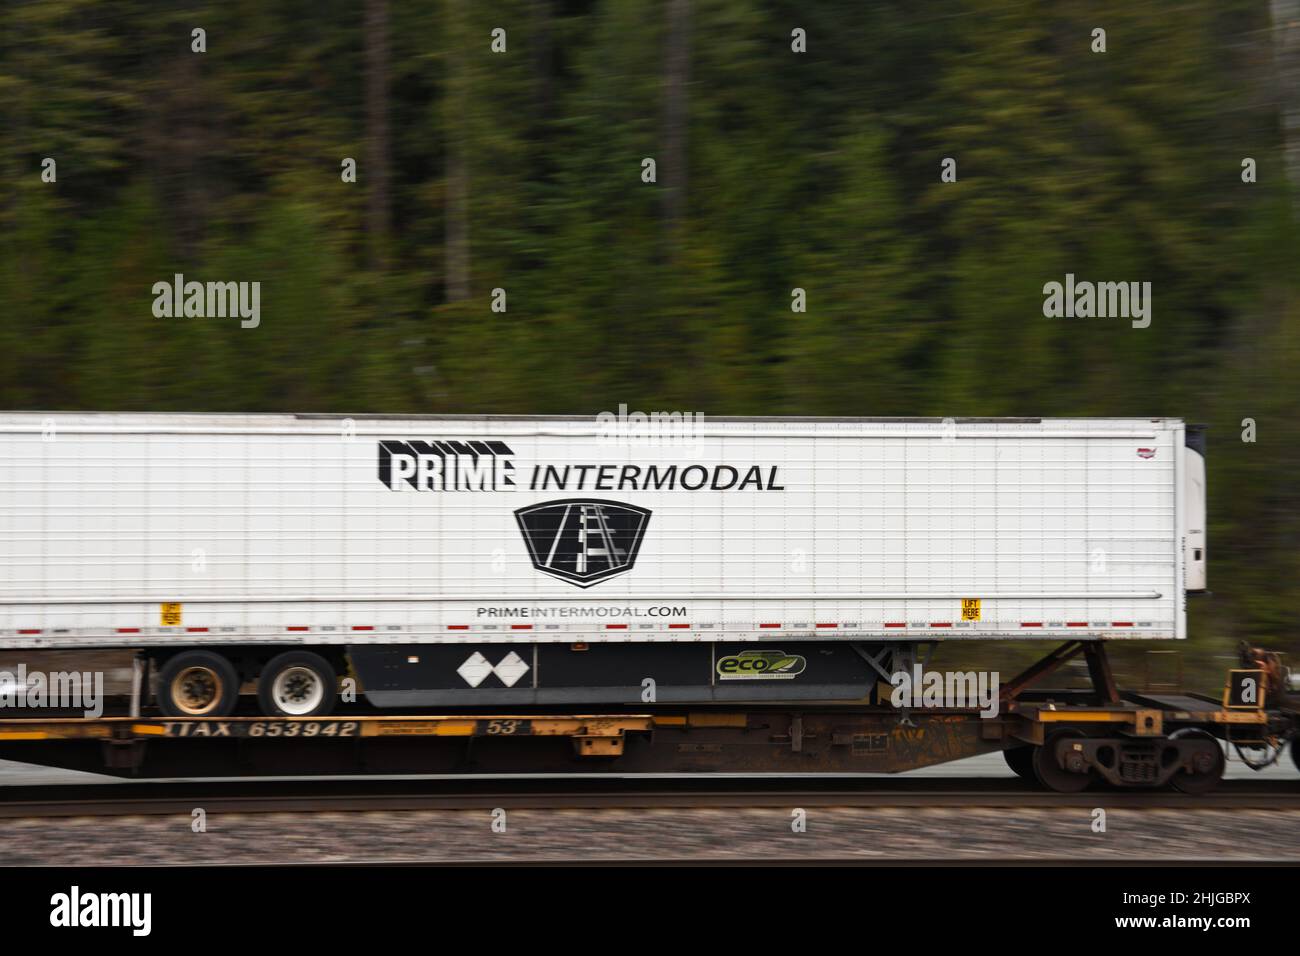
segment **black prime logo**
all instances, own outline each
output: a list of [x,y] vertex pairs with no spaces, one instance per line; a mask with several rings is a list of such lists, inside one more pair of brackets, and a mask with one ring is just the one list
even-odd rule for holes
[[621,502],[598,499],[565,499],[547,502],[516,510],[515,515],[534,567],[541,572],[584,588],[629,570],[633,566],[652,511]]
[[495,440],[449,441],[444,440],[414,441],[385,440],[378,443],[378,478],[392,491],[411,489],[418,491],[515,491],[513,450],[503,442]]

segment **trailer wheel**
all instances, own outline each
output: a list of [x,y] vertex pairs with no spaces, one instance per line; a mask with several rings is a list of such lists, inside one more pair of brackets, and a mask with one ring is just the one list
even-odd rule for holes
[[297,650],[278,655],[264,666],[258,679],[258,697],[264,715],[296,717],[321,716],[331,712],[336,700],[337,680],[333,667],[322,657],[312,652]]
[[1030,780],[1035,780],[1033,768],[1034,747],[1030,745],[1022,745],[1008,748],[1003,751],[1004,758],[1009,768],[1019,777]]
[[1179,770],[1169,781],[1174,789],[1187,794],[1203,794],[1214,788],[1221,779],[1225,769],[1226,763],[1222,748],[1218,744],[1218,740],[1206,731],[1196,728],[1187,728],[1170,735],[1172,740],[1181,737],[1207,738],[1216,744],[1215,756],[1193,771]]
[[167,660],[159,671],[158,690],[158,705],[164,715],[178,717],[228,717],[237,706],[239,691],[238,675],[230,660],[210,651],[193,650],[179,653]]
[[1083,737],[1082,733],[1068,728],[1049,735],[1042,746],[1035,747],[1033,755],[1033,769],[1036,779],[1045,787],[1058,793],[1073,793],[1082,791],[1094,780],[1092,770],[1076,771],[1066,769],[1057,762],[1055,755],[1058,743],[1063,739]]

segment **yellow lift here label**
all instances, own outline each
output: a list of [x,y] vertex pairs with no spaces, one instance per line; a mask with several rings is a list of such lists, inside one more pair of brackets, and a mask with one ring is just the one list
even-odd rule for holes
[[977,598],[965,598],[961,600],[962,606],[961,621],[981,621],[981,599]]
[[160,621],[162,626],[179,626],[182,622],[182,607],[181,603],[161,603],[160,608]]

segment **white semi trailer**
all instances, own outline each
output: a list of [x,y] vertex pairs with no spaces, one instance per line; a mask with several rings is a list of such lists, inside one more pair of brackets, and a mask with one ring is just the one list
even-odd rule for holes
[[264,713],[308,717],[332,708],[336,678],[349,669],[370,701],[383,708],[637,702],[652,683],[657,702],[863,700],[877,682],[870,649],[942,641],[1180,639],[1186,636],[1186,594],[1206,586],[1205,471],[1201,430],[1178,419],[713,419],[648,430],[603,417],[381,416],[22,413],[0,417],[0,648],[134,648],[155,670],[158,706],[172,716],[223,716],[235,709],[241,684],[255,682]]

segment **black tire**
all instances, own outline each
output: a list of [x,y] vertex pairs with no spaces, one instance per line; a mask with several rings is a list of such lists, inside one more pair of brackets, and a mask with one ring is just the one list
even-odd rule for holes
[[337,678],[333,668],[323,657],[311,651],[295,650],[277,655],[263,667],[258,679],[258,697],[263,715],[270,717],[310,717],[323,716],[331,713],[337,700]]
[[1034,747],[1030,745],[1011,746],[1002,752],[1008,766],[1017,776],[1031,781],[1036,779],[1033,770]]
[[1079,731],[1067,729],[1049,735],[1042,746],[1034,748],[1033,759],[1033,768],[1035,776],[1039,783],[1046,788],[1059,793],[1075,793],[1086,789],[1096,777],[1091,771],[1078,773],[1066,770],[1059,764],[1054,756],[1058,742],[1064,739],[1075,739],[1083,736]]
[[203,650],[189,650],[174,655],[163,664],[159,672],[157,688],[157,703],[163,715],[175,717],[225,717],[233,713],[238,703],[240,681],[233,664],[222,655]]

